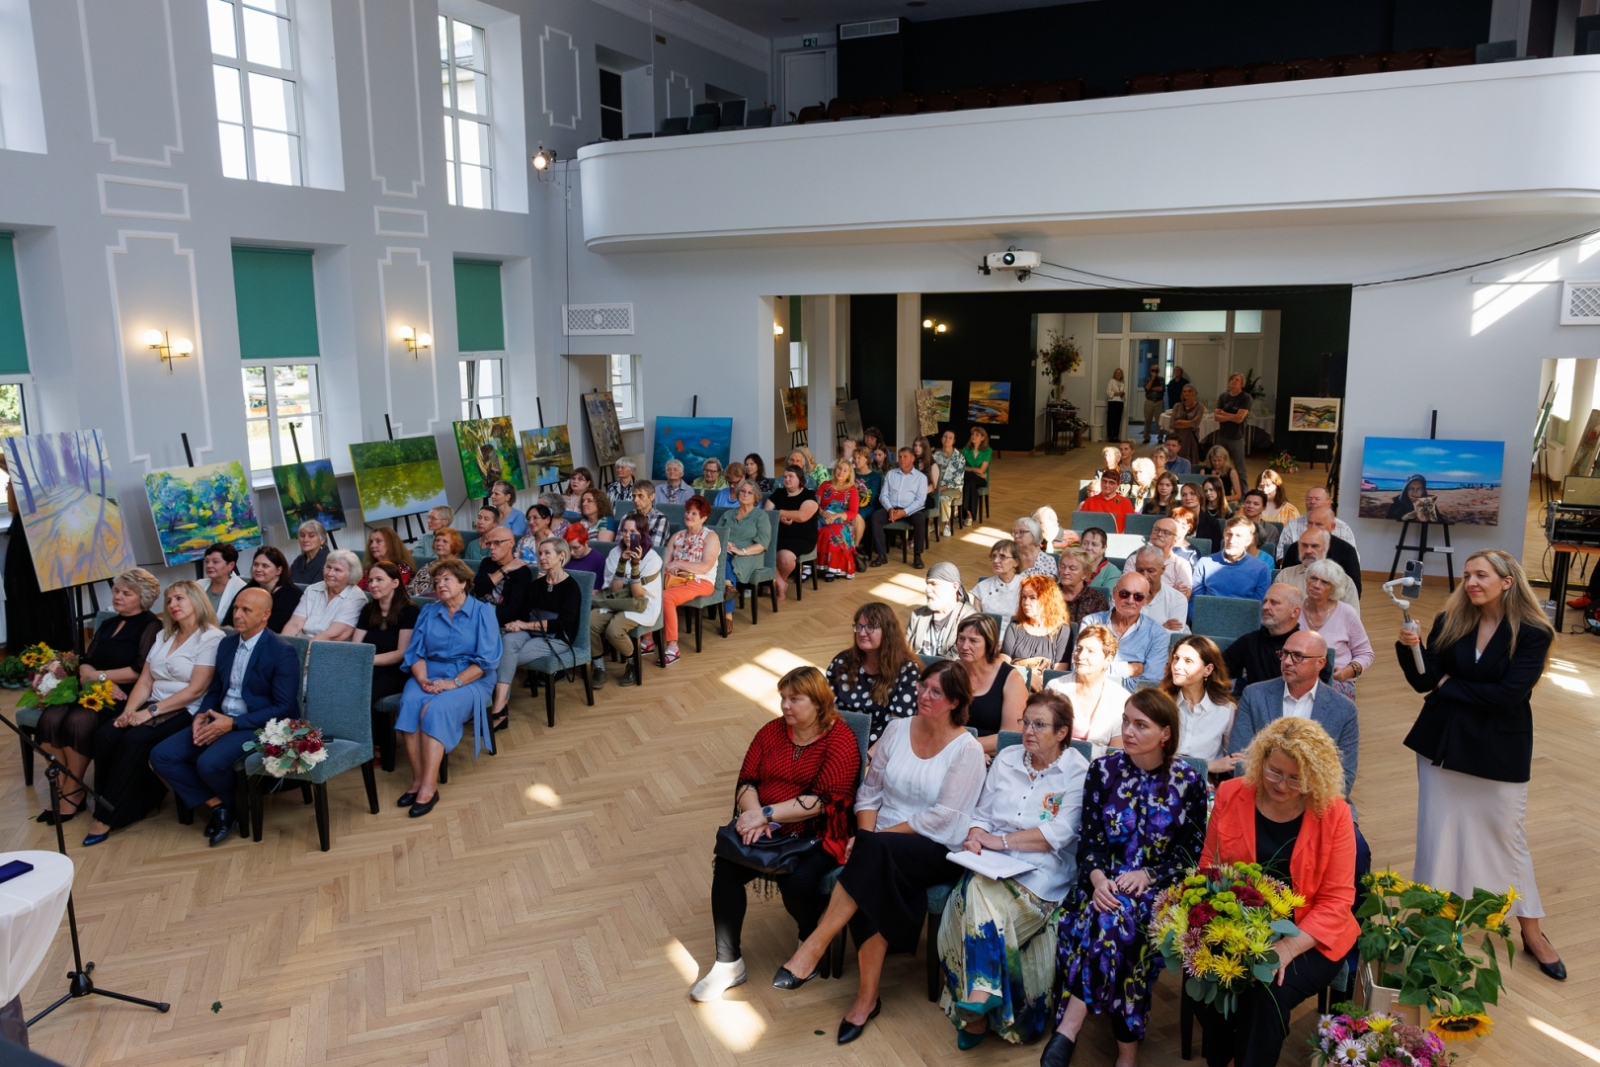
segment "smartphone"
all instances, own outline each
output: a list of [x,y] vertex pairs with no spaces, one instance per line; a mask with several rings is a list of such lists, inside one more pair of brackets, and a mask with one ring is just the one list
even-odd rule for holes
[[11,880],[34,869],[32,864],[19,860],[13,860],[0,867],[0,884]]
[[1404,572],[1405,584],[1403,590],[1413,599],[1421,593],[1425,567],[1425,562],[1421,560],[1410,560],[1405,563]]

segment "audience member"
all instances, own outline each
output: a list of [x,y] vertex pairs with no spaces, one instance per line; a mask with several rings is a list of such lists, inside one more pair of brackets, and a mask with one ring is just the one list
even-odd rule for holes
[[1085,624],[1079,629],[1075,646],[1072,672],[1048,682],[1046,689],[1067,696],[1074,710],[1074,740],[1088,742],[1097,756],[1110,745],[1119,745],[1123,711],[1129,693],[1109,671],[1119,648],[1116,636],[1105,625]]
[[1280,529],[1276,525],[1264,519],[1265,496],[1259,489],[1251,489],[1244,494],[1239,503],[1238,512],[1251,520],[1255,524],[1257,552],[1266,558],[1269,563],[1276,560],[1276,544]]
[[[1170,554],[1181,559],[1191,567],[1191,581],[1193,566],[1199,561],[1200,555],[1197,547],[1188,540],[1194,529],[1197,518],[1196,511],[1181,505],[1172,510],[1170,517],[1176,525],[1176,532]],[[1192,595],[1192,584],[1189,595]]]
[[282,632],[282,636],[300,636],[315,640],[346,641],[352,638],[362,609],[367,603],[366,596],[356,584],[360,576],[361,562],[350,550],[335,550],[329,554],[324,566],[323,580],[307,587]]
[[1207,451],[1206,468],[1209,476],[1215,477],[1221,482],[1227,503],[1236,504],[1243,496],[1243,486],[1239,472],[1235,467],[1228,449],[1219,443],[1214,445]]
[[218,620],[226,617],[232,602],[237,593],[246,587],[246,581],[237,574],[238,552],[231,544],[216,543],[209,546],[204,552],[202,567],[206,582],[204,589]]
[[551,532],[551,522],[553,514],[549,507],[541,503],[535,503],[528,508],[525,515],[527,531],[518,538],[516,550],[518,556],[531,566],[538,567],[537,545],[545,538],[556,535]]
[[1023,578],[1018,573],[1017,543],[1009,539],[1002,539],[991,545],[989,553],[993,574],[980,580],[971,592],[971,600],[975,610],[1000,616],[1003,622],[1015,615]]
[[1309,527],[1300,534],[1298,546],[1295,552],[1296,563],[1283,566],[1276,575],[1274,580],[1295,586],[1304,594],[1306,581],[1305,573],[1311,563],[1326,558],[1327,551],[1332,538],[1325,530],[1317,527]]
[[1281,475],[1275,470],[1269,467],[1262,470],[1256,487],[1263,493],[1265,499],[1264,518],[1281,525],[1286,524],[1301,515],[1299,509],[1287,501],[1285,488]]
[[1117,472],[1108,469],[1100,475],[1101,490],[1099,494],[1087,497],[1079,506],[1078,510],[1089,513],[1104,513],[1113,516],[1116,526],[1116,532],[1123,532],[1126,516],[1135,513],[1136,509],[1133,502],[1119,491],[1120,485]]
[[[468,543],[461,558],[471,566],[475,566],[488,556],[487,546],[483,542],[483,538],[499,524],[499,514],[497,509],[486,505],[480,508],[476,514],[474,528],[479,536]],[[557,506],[565,507],[564,502]]]
[[913,454],[913,469],[922,474],[928,485],[928,496],[925,504],[931,515],[937,517],[937,492],[939,471],[933,459],[935,450],[926,436],[915,436],[910,443]]
[[803,577],[798,571],[800,557],[814,553],[817,545],[819,507],[815,493],[806,486],[805,471],[796,465],[785,468],[782,487],[770,495],[764,505],[766,510],[775,512],[777,523],[777,583],[779,601],[786,599],[788,580],[792,574],[797,582]]
[[1283,716],[1311,719],[1319,724],[1336,743],[1343,772],[1343,794],[1349,795],[1357,775],[1359,756],[1359,727],[1356,704],[1332,688],[1318,684],[1326,665],[1328,645],[1315,630],[1293,630],[1276,654],[1281,666],[1281,677],[1253,683],[1243,689],[1228,740],[1228,751],[1235,754],[1231,759],[1240,761],[1258,733]]
[[866,535],[872,514],[881,506],[880,497],[883,475],[873,467],[870,452],[865,449],[857,449],[853,455],[854,478],[858,496],[857,516],[853,525],[859,558],[858,569],[863,569],[871,556]]
[[371,694],[373,701],[402,693],[407,676],[401,666],[421,609],[409,597],[397,566],[388,560],[371,565],[367,574],[367,590],[372,599],[363,609],[352,641],[374,645],[373,676]]
[[[1131,460],[1129,465],[1133,479],[1126,489],[1127,498],[1137,512],[1144,513],[1146,504],[1154,497],[1154,485],[1156,474],[1155,465],[1148,457],[1138,457]],[[1125,442],[1130,448],[1132,443]]]
[[1192,562],[1176,550],[1183,541],[1181,521],[1171,516],[1163,516],[1154,523],[1149,539],[1149,545],[1162,552],[1164,584],[1175,589],[1186,598],[1192,594],[1193,574]]
[[1122,420],[1126,397],[1126,384],[1121,366],[1115,368],[1107,384],[1106,391],[1107,402],[1104,426],[1106,438],[1112,441],[1120,441],[1122,436]]
[[[1201,452],[1199,434],[1199,428],[1206,415],[1206,411],[1192,385],[1184,385],[1179,402],[1170,409],[1172,431],[1167,448],[1169,457],[1168,468],[1178,473],[1189,473],[1174,461],[1180,460],[1190,465],[1190,469],[1200,463]],[[1174,440],[1177,446],[1175,454],[1171,444]]]
[[1122,465],[1122,449],[1116,443],[1109,443],[1101,448],[1102,467],[1096,470],[1083,491],[1089,499],[1104,492],[1105,475],[1116,474],[1117,492],[1121,493],[1123,484],[1131,484],[1132,477],[1131,472]]
[[868,745],[875,745],[892,718],[904,718],[916,713],[920,665],[907,642],[892,607],[882,602],[870,601],[858,607],[853,621],[851,646],[834,657],[827,670],[827,680],[839,710],[868,714],[870,718]]
[[1306,574],[1306,591],[1301,614],[1301,627],[1321,633],[1332,653],[1331,661],[1334,668],[1331,685],[1346,697],[1355,700],[1355,681],[1376,658],[1358,610],[1346,600],[1350,587],[1343,570],[1330,560],[1319,560],[1309,565]]
[[432,584],[431,569],[432,563],[443,559],[460,558],[466,547],[459,531],[448,527],[439,531],[433,535],[433,560],[419,568],[408,588],[409,595],[414,598],[432,596]]
[[1218,425],[1214,440],[1229,453],[1241,481],[1247,476],[1246,446],[1248,422],[1253,398],[1250,393],[1244,391],[1245,379],[1243,374],[1235,373],[1229,376],[1227,392],[1220,395],[1212,414]]
[[1179,711],[1178,756],[1206,760],[1211,774],[1232,775],[1234,768],[1232,760],[1228,758],[1230,731],[1233,725],[1237,705],[1220,649],[1210,638],[1192,634],[1172,646],[1160,690],[1175,700]]
[[1016,610],[1000,644],[1000,650],[1008,661],[1024,672],[1027,688],[1037,692],[1042,687],[1042,671],[1069,669],[1074,638],[1070,614],[1056,582],[1050,578],[1034,574],[1023,579]]
[[961,451],[966,463],[963,485],[963,507],[969,522],[976,519],[982,490],[987,489],[989,468],[993,457],[987,430],[976,425],[971,428],[968,445]]
[[1171,377],[1167,383],[1166,392],[1166,403],[1169,408],[1176,405],[1180,400],[1183,389],[1191,384],[1182,367],[1174,366]]
[[1041,1055],[1041,1067],[1066,1067],[1088,1014],[1109,1015],[1120,1063],[1132,1064],[1144,1035],[1159,956],[1145,942],[1156,896],[1181,878],[1205,839],[1207,781],[1183,760],[1174,758],[1179,742],[1179,712],[1171,697],[1155,689],[1144,689],[1128,698],[1123,714],[1123,750],[1110,752],[1091,763],[1084,786],[1076,888],[1064,904],[1058,938],[1058,1025]]
[[589,542],[587,529],[580,523],[570,523],[559,536],[567,543],[569,552],[565,567],[568,572],[583,571],[595,575],[597,583],[605,568],[607,557],[603,549],[592,548]]
[[1016,548],[1018,563],[1017,574],[1024,578],[1034,575],[1041,575],[1048,578],[1056,578],[1057,564],[1053,557],[1044,551],[1043,531],[1038,521],[1030,516],[1024,516],[1014,521],[1011,532]]
[[[549,536],[563,536],[570,522],[566,515],[565,496],[559,492],[549,491],[539,495],[538,502],[549,510],[551,517]],[[535,544],[534,557],[529,563],[536,563],[537,553],[537,548]]]
[[[492,483],[489,495],[489,504],[497,510],[499,517],[499,524],[511,529],[514,535],[520,537],[528,532],[526,517],[516,506],[517,487],[509,481],[502,479]],[[398,564],[399,560],[390,559]]]
[[1149,599],[1149,586],[1141,574],[1124,574],[1115,585],[1110,611],[1089,616],[1083,620],[1085,625],[1097,624],[1109,628],[1118,640],[1117,658],[1111,668],[1112,676],[1121,679],[1130,692],[1138,687],[1139,679],[1148,672],[1153,680],[1165,663],[1170,642],[1169,631],[1153,619],[1143,614],[1143,607]]
[[564,516],[570,520],[576,521],[581,517],[579,509],[581,494],[594,486],[594,475],[587,467],[576,467],[569,477],[567,491],[562,495]]
[[815,565],[821,568],[824,580],[831,581],[838,577],[853,578],[856,570],[857,547],[854,528],[859,509],[853,466],[848,460],[842,459],[835,465],[831,479],[822,483],[817,493],[818,515],[818,533],[814,550],[818,556]]
[[[1330,508],[1313,508],[1303,521],[1307,524],[1299,539],[1304,541],[1305,533],[1316,531],[1328,534],[1325,552],[1317,558],[1326,558],[1339,565],[1344,571],[1354,588],[1355,595],[1358,599],[1362,591],[1359,555],[1353,543],[1342,538],[1334,532],[1338,521]],[[1280,565],[1287,569],[1309,561],[1299,553],[1299,540],[1295,544],[1280,552],[1281,561]]]
[[[303,594],[301,589],[291,581],[289,564],[279,549],[273,546],[261,546],[254,551],[251,564],[252,578],[245,588],[259,588],[268,593],[273,601],[267,628],[275,633],[281,633],[291,617]],[[221,617],[221,626],[235,629],[230,604],[229,612]]]
[[926,888],[956,881],[961,871],[946,858],[949,851],[961,848],[984,781],[985,767],[981,745],[965,729],[971,696],[965,671],[957,663],[932,663],[922,671],[918,715],[889,723],[856,797],[857,833],[819,926],[779,970],[772,983],[779,989],[795,989],[815,975],[817,964],[837,933],[849,923],[856,944],[859,981],[856,998],[838,1027],[838,1044],[854,1042],[881,1007],[879,992],[884,958],[889,951],[913,951],[926,920]]
[[913,610],[905,632],[908,644],[916,655],[929,659],[951,659],[955,657],[955,640],[958,626],[967,617],[975,613],[967,599],[958,567],[948,562],[939,562],[928,569],[925,582],[926,605]]
[[944,985],[939,1005],[958,1027],[957,1048],[970,1051],[991,1030],[1012,1044],[1036,1040],[1048,1028],[1056,967],[1055,912],[1076,879],[1076,850],[1087,761],[1068,744],[1073,728],[1073,708],[1054,692],[1030,696],[1022,717],[1022,741],[995,756],[961,849],[978,854],[991,850],[1028,863],[1031,869],[1001,881],[973,872],[964,874],[950,895],[939,929],[937,945]]
[[936,487],[938,495],[939,517],[942,524],[942,535],[948,537],[952,535],[951,526],[954,514],[961,504],[966,466],[966,460],[962,452],[955,447],[956,436],[953,430],[945,430],[940,437],[941,444],[932,457],[937,477]]
[[1215,549],[1220,545],[1222,538],[1222,524],[1216,513],[1207,509],[1204,505],[1201,496],[1202,486],[1187,482],[1180,485],[1180,508],[1191,516],[1188,533],[1205,540]]
[[[369,531],[366,543],[366,555],[361,562],[363,570],[358,586],[365,589],[365,575],[376,563],[386,561],[396,564],[404,582],[410,582],[415,569],[414,561],[410,552],[393,529],[386,527],[378,527]],[[225,613],[218,618],[226,618]]]
[[1240,514],[1229,520],[1222,539],[1222,550],[1202,559],[1195,568],[1193,594],[1200,595],[1262,599],[1271,581],[1272,566],[1267,562],[1249,553],[1254,544],[1254,523]]
[[1051,553],[1078,542],[1077,533],[1062,528],[1057,514],[1053,508],[1047,505],[1043,505],[1032,513],[1032,518],[1039,524],[1041,535],[1040,544],[1043,551]]
[[1165,582],[1165,566],[1161,550],[1152,544],[1147,544],[1136,551],[1130,573],[1137,573],[1145,578],[1150,595],[1142,610],[1145,615],[1169,632],[1187,633],[1188,600],[1179,590]]
[[750,453],[745,457],[743,462],[747,477],[755,481],[763,497],[770,496],[778,485],[774,480],[766,476],[764,461],[758,453]]
[[880,509],[873,514],[869,523],[872,539],[873,565],[880,566],[887,563],[887,536],[885,528],[889,522],[905,521],[910,524],[914,555],[913,568],[923,569],[922,553],[927,540],[927,499],[930,491],[926,477],[914,468],[914,455],[911,448],[902,446],[897,453],[898,467],[885,473],[879,497]]
[[700,475],[691,482],[697,494],[708,498],[715,496],[717,492],[726,487],[721,461],[714,457],[708,457],[703,463]]
[[[726,547],[727,563],[724,583],[732,583],[723,611],[730,621],[738,602],[737,583],[751,584],[760,569],[766,566],[766,556],[775,544],[774,521],[760,506],[759,490],[753,481],[740,478],[735,508],[724,512],[717,523],[718,536]],[[742,468],[736,465],[729,468],[730,472]]]
[[588,535],[587,542],[591,544],[610,543],[614,540],[617,523],[612,510],[609,498],[598,489],[591,488],[584,491],[579,498],[579,517],[578,524],[583,526]]
[[606,495],[612,503],[614,511],[619,507],[632,501],[634,496],[637,468],[635,461],[631,457],[623,456],[614,460],[613,467],[616,477],[606,487]]
[[548,658],[574,670],[578,667],[575,648],[579,627],[589,623],[582,616],[582,592],[577,581],[564,568],[570,551],[563,538],[548,537],[540,546],[540,575],[531,582],[523,617],[501,623],[502,649],[496,675],[490,719],[492,730],[499,731],[508,728],[510,689],[518,667],[529,667],[540,660]]
[[711,509],[704,496],[694,495],[685,506],[685,528],[673,534],[669,539],[664,557],[665,586],[662,594],[664,634],[666,643],[665,662],[669,665],[678,659],[678,607],[687,601],[713,593],[721,579],[718,572],[721,560],[720,540],[715,531],[706,525]]
[[[195,713],[188,730],[178,729],[150,751],[150,767],[176,792],[179,803],[192,810],[210,809],[205,833],[211,847],[228,839],[241,813],[233,807],[236,792],[235,765],[243,758],[246,744],[255,740],[256,731],[273,719],[296,718],[301,677],[299,661],[291,645],[265,628],[273,605],[269,594],[259,589],[239,592],[234,616],[237,632],[221,639],[215,647],[215,667],[205,697],[188,710]],[[330,555],[330,564],[340,553]]]
[[[724,485],[710,499],[713,507],[736,507],[738,503],[738,490],[746,479],[743,462],[732,462],[723,473]],[[762,496],[758,487],[754,487],[757,491],[758,499]]]
[[861,759],[854,734],[841,720],[825,678],[812,666],[793,669],[778,681],[781,715],[758,730],[745,756],[736,782],[734,832],[745,847],[771,838],[812,840],[817,846],[801,852],[790,871],[771,875],[722,853],[720,838],[713,866],[711,901],[717,958],[708,972],[691,990],[691,999],[698,1002],[718,1000],[726,990],[747,980],[740,937],[748,899],[746,885],[760,876],[777,883],[786,910],[796,921],[802,942],[813,934],[828,902],[821,884],[851,854],[852,828],[851,817]]
[[[1333,500],[1324,486],[1314,485],[1305,492],[1305,512],[1284,522],[1278,543],[1279,547],[1278,554],[1281,562],[1288,550],[1298,544],[1298,539],[1307,527],[1310,512],[1322,508],[1331,508]],[[1344,521],[1335,516],[1330,534],[1354,545],[1355,537],[1353,530]]]
[[1161,450],[1165,457],[1164,464],[1166,470],[1176,475],[1193,473],[1193,463],[1181,454],[1182,445],[1177,437],[1169,435],[1163,443]]
[[1123,573],[1121,569],[1106,558],[1108,539],[1106,531],[1097,527],[1091,527],[1080,534],[1080,546],[1088,554],[1090,583],[1094,588],[1109,592]]
[[1144,403],[1142,425],[1142,443],[1150,444],[1153,432],[1156,436],[1156,440],[1160,441],[1159,416],[1165,410],[1166,384],[1163,379],[1158,365],[1153,364],[1143,385]]
[[634,513],[645,520],[653,544],[664,546],[670,534],[670,522],[665,513],[656,508],[655,484],[648,480],[640,479],[635,484],[633,497]]
[[320,580],[329,549],[327,530],[317,520],[308,520],[297,526],[297,540],[301,551],[291,566],[289,578],[297,585],[303,587]]
[[1226,493],[1226,487],[1220,478],[1214,475],[1207,475],[1199,487],[1202,504],[1201,514],[1215,520],[1219,528],[1223,527],[1230,514],[1229,502]]
[[684,481],[684,467],[681,461],[669,458],[664,467],[665,481],[655,485],[655,502],[665,504],[685,504],[694,493],[692,485]]
[[636,512],[624,516],[615,546],[610,550],[600,582],[592,599],[590,615],[591,679],[593,686],[603,686],[607,679],[603,650],[608,646],[617,652],[626,665],[618,684],[625,687],[638,683],[632,660],[635,629],[648,632],[654,629],[660,619],[663,585],[663,566],[645,517]]
[[988,759],[996,752],[999,731],[1020,731],[1022,709],[1028,695],[1022,674],[1000,655],[998,627],[993,619],[983,615],[972,615],[962,620],[958,627],[955,645],[956,659],[966,671],[972,695],[968,724],[976,733]]
[[1242,635],[1231,643],[1224,653],[1225,665],[1237,691],[1253,684],[1282,677],[1278,655],[1291,634],[1297,629],[1304,596],[1301,590],[1285,582],[1275,581],[1262,597],[1261,629]]
[[1076,623],[1095,613],[1108,610],[1109,603],[1104,592],[1090,585],[1089,580],[1093,557],[1088,550],[1080,546],[1064,549],[1057,561],[1058,584],[1072,620]]
[[828,471],[817,460],[808,447],[800,446],[791,451],[786,462],[786,466],[797,466],[806,472],[806,487],[814,492],[828,476]]
[[[500,633],[510,633],[513,625],[529,617],[535,586],[534,569],[514,552],[515,539],[507,527],[495,527],[480,539],[488,548],[491,555],[480,563],[472,583],[471,596],[490,606],[495,615]],[[491,716],[491,728],[504,728],[497,719],[504,707],[504,701],[497,701]],[[510,657],[511,663],[506,681],[507,689],[516,669],[514,657]],[[540,571],[548,559],[541,545]],[[499,658],[502,669],[507,665],[508,656],[503,652]],[[572,615],[578,615],[575,606]]]
[[[434,558],[433,549],[434,539],[439,532],[451,528],[454,518],[454,510],[447,505],[440,505],[429,509],[424,518],[425,531],[417,544],[412,550],[417,572],[421,571],[425,562]],[[315,577],[321,577],[319,569]]]

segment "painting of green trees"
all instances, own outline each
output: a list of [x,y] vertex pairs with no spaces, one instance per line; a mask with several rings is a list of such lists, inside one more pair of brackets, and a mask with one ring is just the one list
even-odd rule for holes
[[172,566],[201,560],[208,545],[226,542],[238,550],[259,547],[263,542],[243,464],[237,461],[156,471],[145,475],[145,485],[166,565]]
[[273,475],[288,528],[292,532],[305,522],[314,520],[330,531],[345,528],[346,520],[331,461],[322,459],[273,467]]
[[435,506],[448,505],[437,444],[432,436],[353,444],[350,448],[358,498],[366,522],[421,513]]
[[493,482],[504,479],[520,490],[525,487],[516,439],[510,418],[502,417],[455,422],[453,426],[469,499],[486,497]]

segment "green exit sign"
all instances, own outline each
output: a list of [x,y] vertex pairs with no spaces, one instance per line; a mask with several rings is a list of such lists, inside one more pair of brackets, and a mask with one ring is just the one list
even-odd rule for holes
[[802,42],[802,48],[814,48],[819,46],[819,38],[815,36],[810,37],[803,37]]

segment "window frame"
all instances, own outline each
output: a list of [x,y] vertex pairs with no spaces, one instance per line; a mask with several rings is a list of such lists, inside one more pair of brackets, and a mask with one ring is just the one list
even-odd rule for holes
[[640,402],[642,382],[642,356],[636,353],[612,353],[607,356],[607,377],[606,384],[615,401],[619,383],[613,367],[613,360],[624,358],[628,361],[629,377],[622,384],[626,385],[631,413],[625,418],[619,405],[617,412],[619,427],[624,430],[643,429],[644,420]]
[[[233,69],[239,73],[240,103],[247,178],[239,179],[293,187],[305,187],[307,174],[306,142],[307,136],[299,45],[294,0],[283,0],[286,14],[282,16],[251,0],[207,0],[209,45],[209,12],[213,3],[226,3],[233,11],[233,27],[236,56],[230,57],[211,52],[212,66]],[[298,160],[296,181],[286,183],[272,182],[259,177],[253,133],[256,128],[250,96],[249,76],[254,73],[292,84],[296,131],[267,131],[293,136]],[[243,10],[247,6],[284,19],[287,27],[287,45],[291,68],[277,68],[249,61],[245,45]],[[219,107],[218,127],[242,125],[221,119]]]
[[19,373],[15,374],[0,374],[0,387],[15,385],[19,387],[21,414],[22,436],[28,436],[33,432],[30,422],[30,409],[33,403],[34,380],[32,373]]
[[[324,373],[320,356],[285,359],[241,360],[241,394],[245,410],[246,454],[254,481],[270,482],[272,468],[295,461],[284,456],[278,426],[282,420],[296,420],[302,425],[309,420],[315,420],[313,447],[308,449],[305,442],[295,435],[301,446],[300,462],[332,458],[327,437],[327,412],[322,388]],[[297,415],[279,413],[275,371],[278,367],[292,367],[313,365],[316,369],[313,395],[314,411]],[[255,369],[263,370],[268,412],[261,416],[250,415],[250,397],[244,376]],[[255,468],[250,450],[250,427],[256,423],[265,423],[271,464],[266,468]]]
[[[601,141],[626,140],[625,110],[621,102],[624,97],[624,88],[622,84],[624,73],[608,67],[597,65],[597,77],[600,82],[597,105],[599,109],[601,122]],[[614,107],[605,103],[604,80],[606,74],[615,77],[618,83],[618,105]],[[607,137],[604,131],[607,112],[615,114],[619,133],[615,138]]]
[[[449,45],[441,62],[451,103],[442,106],[443,117],[447,124],[447,136],[445,164],[447,175],[446,191],[448,204],[476,210],[496,210],[499,197],[496,185],[497,168],[495,148],[494,97],[489,55],[489,28],[441,9],[436,18],[444,24],[445,38]],[[486,144],[487,160],[481,169],[486,170],[488,202],[478,207],[463,203],[462,164],[460,131],[463,120],[487,127]],[[457,23],[468,26],[481,36],[484,43],[481,67],[465,67],[475,74],[484,109],[480,112],[464,112],[459,107],[456,72],[458,68],[453,27]]]
[[[509,363],[503,351],[477,353],[461,353],[458,361],[457,380],[463,421],[509,416],[507,399],[509,395],[508,373]],[[468,370],[468,364],[476,364],[491,361],[499,364],[499,392],[474,395],[467,395],[482,377]],[[492,401],[497,410],[487,413],[483,412],[484,401]]]

